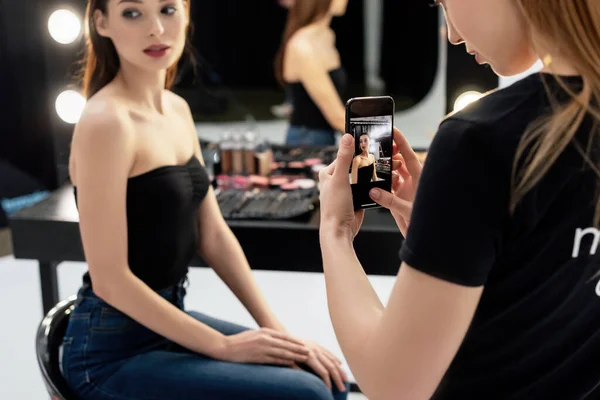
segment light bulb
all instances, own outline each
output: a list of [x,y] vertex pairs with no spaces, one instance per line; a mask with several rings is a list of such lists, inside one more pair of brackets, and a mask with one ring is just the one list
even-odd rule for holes
[[57,98],[55,104],[56,111],[59,117],[65,122],[70,124],[74,124],[78,122],[85,107],[86,103],[86,99],[78,92],[71,90],[65,90]]
[[74,42],[79,36],[81,32],[81,22],[79,17],[70,11],[63,8],[52,13],[48,21],[48,30],[53,39],[59,43],[64,44],[69,44]]

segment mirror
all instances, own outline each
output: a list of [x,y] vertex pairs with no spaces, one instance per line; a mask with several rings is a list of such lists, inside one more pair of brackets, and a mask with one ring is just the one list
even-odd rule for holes
[[[273,107],[285,102],[284,90],[278,85],[274,76],[274,59],[280,44],[288,11],[275,0],[194,0],[192,4],[192,20],[195,28],[192,39],[198,62],[196,75],[188,62],[181,61],[180,80],[174,90],[188,101],[198,123],[233,122],[248,119],[263,121],[283,119]],[[336,34],[336,45],[349,80],[344,102],[351,97],[384,94],[393,96],[398,111],[406,110],[418,104],[428,94],[434,83],[438,67],[439,47],[438,11],[428,7],[425,1],[369,0],[349,0],[346,15],[333,19],[332,27]]]

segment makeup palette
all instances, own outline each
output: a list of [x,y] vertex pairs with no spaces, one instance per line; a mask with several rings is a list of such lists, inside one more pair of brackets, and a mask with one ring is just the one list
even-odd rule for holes
[[251,184],[255,187],[262,188],[268,188],[269,186],[269,178],[267,177],[256,175],[252,175],[251,177],[250,175],[250,180]]
[[304,169],[306,166],[305,162],[301,161],[292,161],[287,164],[287,166],[288,168],[293,169]]
[[269,182],[269,186],[272,188],[280,188],[281,186],[286,184],[289,183],[289,179],[285,177],[278,176],[274,176],[273,178],[272,176]]
[[250,188],[251,186],[251,181],[249,177],[237,175],[232,177],[232,183],[233,188],[240,190],[245,190]]
[[319,158],[308,158],[310,159],[306,159],[304,162],[307,167],[311,167],[315,165],[321,164],[324,162]]
[[316,183],[315,180],[311,179],[299,179],[294,182],[300,189],[312,189],[316,187]]
[[281,185],[281,190],[286,191],[288,191],[300,189],[300,186],[295,182],[291,182],[289,183],[288,183]]

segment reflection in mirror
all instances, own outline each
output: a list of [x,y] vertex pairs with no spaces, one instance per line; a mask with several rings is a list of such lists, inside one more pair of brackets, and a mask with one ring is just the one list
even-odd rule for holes
[[[253,0],[249,1],[229,0],[194,0],[192,6],[192,20],[194,25],[193,42],[197,52],[198,65],[196,75],[188,63],[182,61],[180,79],[175,90],[189,102],[196,122],[232,122],[248,119],[265,121],[285,119],[290,114],[280,107],[285,101],[285,92],[277,82],[274,71],[274,60],[282,39],[288,11],[278,0]],[[425,2],[399,2],[395,0],[349,0],[345,14],[333,19],[331,26],[335,34],[335,43],[348,77],[348,84],[342,102],[351,97],[384,94],[394,97],[398,111],[409,109],[419,103],[427,94],[433,85],[438,64],[438,12],[428,7]],[[260,15],[259,19],[249,16]]]

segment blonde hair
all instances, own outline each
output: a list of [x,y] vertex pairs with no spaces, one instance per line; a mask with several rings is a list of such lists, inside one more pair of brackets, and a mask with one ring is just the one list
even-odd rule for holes
[[[534,122],[528,129],[522,139],[516,154],[513,178],[513,190],[511,196],[511,212],[514,212],[519,202],[545,175],[570,143],[574,144],[588,166],[600,177],[600,169],[591,156],[592,147],[600,134],[600,111],[598,107],[600,103],[600,0],[517,0],[520,7],[531,29],[542,36],[551,40],[560,55],[569,61],[583,78],[583,89],[575,94],[557,75],[556,79],[571,98],[568,102],[561,104],[550,96],[552,109],[551,114]],[[589,114],[595,119],[589,141],[585,147],[573,140],[584,120]],[[597,199],[594,225],[600,225],[600,199]],[[551,58],[547,57],[544,62],[551,63]],[[522,163],[522,168],[517,167]]]

